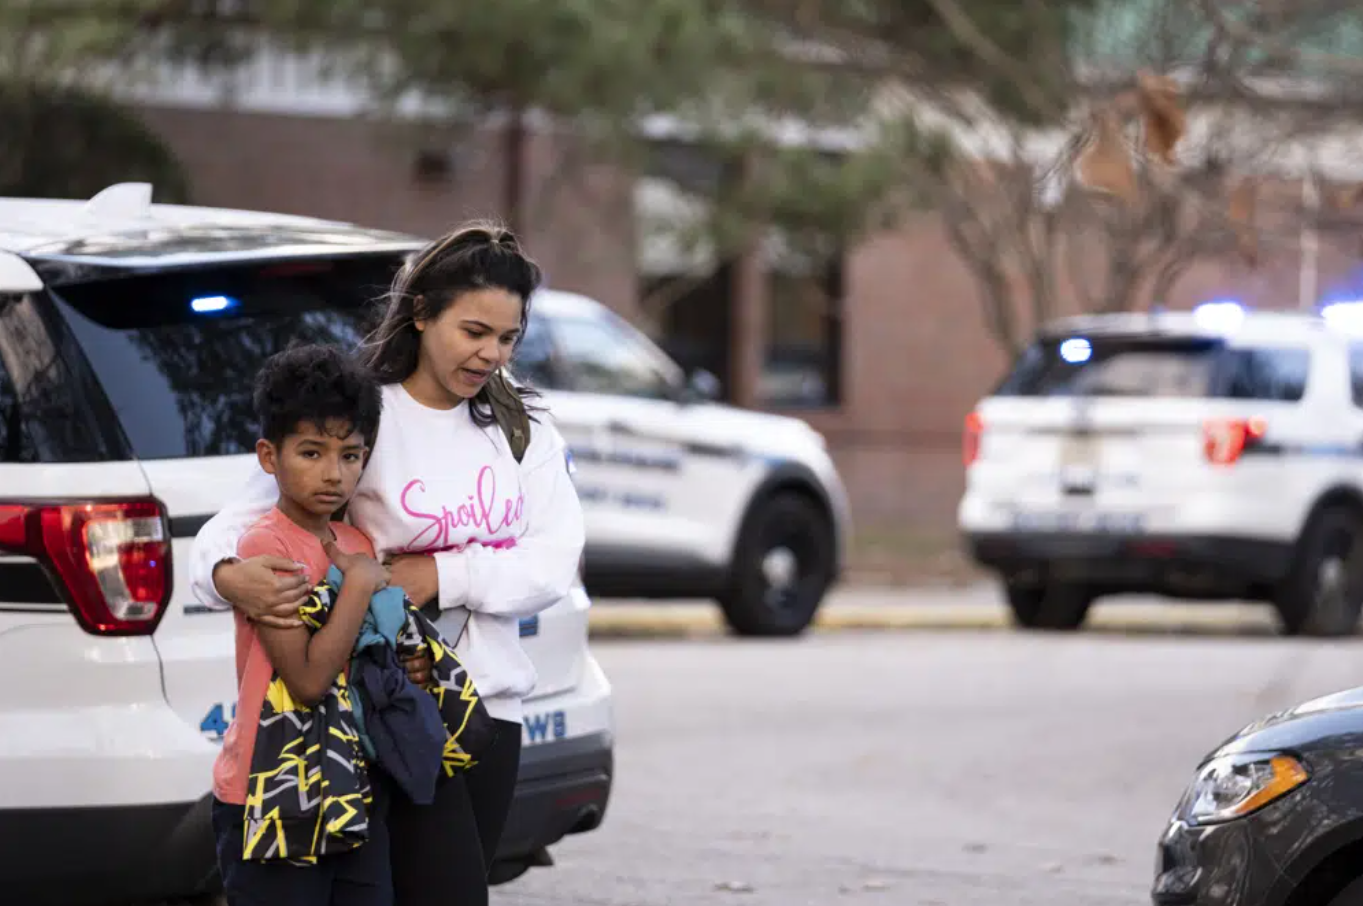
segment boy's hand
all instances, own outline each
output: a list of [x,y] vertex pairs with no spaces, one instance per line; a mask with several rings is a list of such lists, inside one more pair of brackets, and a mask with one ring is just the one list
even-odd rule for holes
[[262,555],[244,560],[220,563],[214,568],[213,581],[220,595],[254,622],[280,629],[292,629],[304,625],[297,617],[298,610],[308,601],[310,589],[303,565],[286,558]]
[[419,651],[401,659],[409,680],[418,687],[425,687],[432,679],[433,662],[428,652],[424,651]]
[[341,551],[333,541],[324,543],[324,549],[334,565],[341,571],[347,583],[361,582],[376,592],[387,587],[389,583],[389,574],[387,569],[373,558],[364,554],[348,554]]
[[419,609],[437,597],[439,589],[438,574],[434,557],[426,554],[404,554],[393,557],[388,565],[392,584],[402,588],[410,601]]

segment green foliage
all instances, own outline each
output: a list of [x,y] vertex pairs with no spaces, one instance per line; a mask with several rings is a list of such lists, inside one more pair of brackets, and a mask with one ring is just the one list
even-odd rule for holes
[[302,46],[345,54],[342,64],[356,68],[385,98],[394,99],[411,90],[473,110],[505,107],[536,108],[571,117],[619,118],[668,107],[704,89],[702,78],[725,31],[735,28],[731,13],[708,17],[706,0],[501,0],[491,3],[420,0],[283,0],[259,5],[259,13],[269,26]]
[[87,198],[115,182],[140,181],[153,183],[160,202],[186,202],[190,196],[184,172],[168,149],[134,114],[103,96],[73,88],[0,86],[0,119],[24,140],[0,144],[0,196]]
[[[918,201],[920,193],[905,189],[906,176],[931,172],[939,166],[947,145],[904,114],[885,121],[874,107],[888,84],[905,82],[973,90],[1010,118],[1037,121],[1063,112],[1063,102],[1037,103],[1038,95],[1053,100],[1069,86],[1070,10],[1089,8],[1094,0],[953,0],[1006,65],[1001,65],[944,20],[930,0],[500,0],[496,3],[425,0],[279,0],[254,6],[267,26],[299,47],[327,52],[336,67],[360,76],[389,104],[418,94],[459,117],[475,117],[488,111],[537,109],[551,113],[618,161],[639,161],[640,119],[663,113],[684,124],[686,137],[725,162],[728,177],[704,194],[713,209],[710,240],[724,248],[745,241],[755,227],[772,222],[791,235],[840,242],[893,216],[893,207]],[[796,122],[802,130],[834,129],[845,138],[835,146],[781,141],[777,134]]]
[[105,61],[128,55],[139,20],[156,5],[151,0],[0,0],[0,83],[41,82],[57,78],[68,79],[86,74],[91,67]]
[[[362,78],[382,107],[418,95],[443,107],[451,118],[471,120],[490,111],[546,110],[598,150],[623,161],[640,161],[640,122],[661,113],[684,125],[687,138],[724,162],[726,177],[705,192],[713,241],[723,249],[748,240],[754,230],[768,223],[813,246],[845,241],[922,200],[915,181],[940,170],[949,145],[902,110],[887,117],[879,106],[887,86],[918,85],[937,91],[969,90],[1006,119],[1033,123],[1060,114],[1071,77],[1068,54],[1075,12],[1092,9],[1095,0],[580,0],[255,0],[239,15],[300,48],[322,52],[339,73]],[[41,61],[53,72],[92,60],[135,58],[149,29],[157,30],[159,51],[210,66],[229,66],[249,55],[254,44],[213,8],[178,0],[0,0],[0,35],[26,34],[3,59]],[[33,47],[56,48],[56,54],[33,54]],[[819,130],[832,130],[837,140],[822,141]],[[794,123],[801,140],[788,141]]]
[[[1076,15],[1092,9],[1098,0],[1065,0],[1056,3],[1037,0],[856,0],[736,0],[779,28],[784,36],[834,47],[843,53],[843,62],[869,78],[892,76],[938,87],[957,86],[979,92],[1002,114],[1032,122],[1043,121],[1061,112],[1057,104],[1033,102],[1038,98],[1053,102],[1071,90],[1071,51]],[[939,9],[955,11],[956,20],[945,19]],[[1021,93],[1025,86],[1035,98],[1031,101]]]
[[[0,123],[4,123],[5,139],[0,144],[0,195],[12,195],[87,198],[116,181],[148,181],[154,183],[159,201],[182,201],[189,198],[186,177],[171,153],[136,116],[100,90],[112,70],[126,75],[139,56],[148,16],[164,3],[155,0],[0,0]],[[106,68],[117,63],[119,71]]]

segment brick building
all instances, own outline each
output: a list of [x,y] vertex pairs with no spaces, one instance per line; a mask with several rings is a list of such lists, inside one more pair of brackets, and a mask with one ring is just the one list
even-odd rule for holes
[[[986,334],[974,284],[953,254],[936,215],[925,213],[895,232],[878,235],[850,250],[825,285],[832,301],[817,317],[793,317],[788,288],[754,254],[685,304],[674,304],[653,332],[686,364],[703,364],[719,373],[732,397],[743,403],[800,415],[825,433],[849,485],[857,524],[948,528],[961,490],[959,439],[962,418],[1005,367],[1003,356]],[[302,87],[274,64],[271,73],[237,81],[231,97],[189,75],[136,99],[142,115],[186,167],[196,203],[271,210],[355,221],[430,235],[468,217],[498,215],[503,182],[499,130],[494,126],[460,138],[435,157],[414,133],[367,119],[348,93],[329,83]],[[584,292],[638,321],[640,296],[660,268],[638,234],[640,184],[633,175],[605,166],[574,167],[565,179],[565,139],[538,132],[531,139],[522,188],[532,213],[522,232],[555,287]],[[1232,265],[1199,267],[1178,284],[1171,307],[1231,294],[1266,305],[1296,300],[1298,263],[1295,253],[1270,260],[1250,275]],[[1347,274],[1356,249],[1324,252],[1322,273]]]

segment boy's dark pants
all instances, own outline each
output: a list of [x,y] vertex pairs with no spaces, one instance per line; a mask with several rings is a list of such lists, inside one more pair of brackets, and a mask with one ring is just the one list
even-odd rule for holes
[[389,782],[379,771],[370,770],[373,803],[369,818],[370,837],[363,845],[349,852],[321,857],[312,866],[298,866],[283,862],[249,862],[242,859],[244,822],[243,807],[213,800],[212,821],[217,844],[218,862],[228,906],[393,906],[393,892],[387,815],[390,801]]

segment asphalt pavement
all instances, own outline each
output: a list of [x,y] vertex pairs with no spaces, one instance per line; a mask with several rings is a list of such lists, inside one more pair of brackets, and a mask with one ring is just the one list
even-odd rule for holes
[[790,642],[753,642],[723,638],[597,641],[593,648],[616,686],[618,783],[602,829],[568,839],[553,850],[558,863],[493,891],[496,906],[650,906],[728,903],[750,906],[839,903],[902,906],[1126,906],[1147,903],[1157,837],[1200,756],[1253,718],[1306,698],[1363,683],[1363,642],[1316,642],[1271,638],[1250,624],[1250,635],[1125,635],[1106,631],[1054,637],[1009,631],[823,632]]

